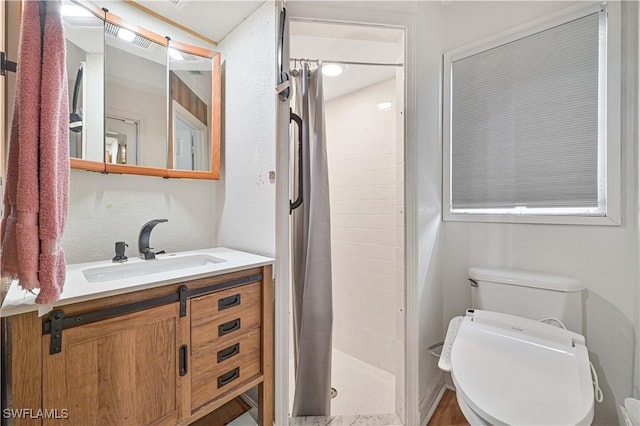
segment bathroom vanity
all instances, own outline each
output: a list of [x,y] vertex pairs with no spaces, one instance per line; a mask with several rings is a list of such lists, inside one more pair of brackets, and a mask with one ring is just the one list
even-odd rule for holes
[[[22,290],[11,288],[2,307],[4,333],[3,350],[4,408],[31,410],[25,419],[13,418],[13,425],[60,424],[91,425],[187,425],[203,417],[254,386],[258,386],[259,424],[271,426],[273,422],[273,308],[272,259],[227,249],[218,248],[174,255],[163,255],[152,261],[131,258],[131,263],[121,265],[104,262],[69,266],[67,281],[61,299],[44,315],[38,317],[38,308]],[[118,278],[120,269],[129,272]]]

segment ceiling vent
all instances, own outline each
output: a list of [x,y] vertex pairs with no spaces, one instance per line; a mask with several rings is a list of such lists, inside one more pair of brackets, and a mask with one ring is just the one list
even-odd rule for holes
[[141,47],[139,48],[149,49],[152,43],[151,41],[145,38],[138,35],[136,35],[136,37],[132,43],[136,46]]
[[[136,46],[145,49],[149,49],[152,43],[151,41],[136,34],[135,35],[132,40],[125,40]],[[118,36],[119,32],[120,32],[120,28],[113,24],[106,22],[105,31],[107,35],[116,38],[123,38]]]
[[108,22],[106,22],[105,28],[106,34],[112,37],[117,37],[117,36],[119,29],[118,27]]
[[169,2],[176,6],[180,4],[183,1],[181,0],[169,0]]

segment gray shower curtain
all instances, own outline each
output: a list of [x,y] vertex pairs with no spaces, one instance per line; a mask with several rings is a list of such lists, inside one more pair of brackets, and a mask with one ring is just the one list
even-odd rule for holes
[[293,111],[302,118],[302,170],[294,170],[303,174],[303,204],[293,211],[293,235],[292,250],[293,272],[293,290],[292,294],[294,327],[295,392],[292,416],[330,416],[330,403],[333,311],[332,304],[331,253],[329,193],[321,64],[317,69],[310,71],[307,63],[303,63],[302,70],[293,78],[294,96]]

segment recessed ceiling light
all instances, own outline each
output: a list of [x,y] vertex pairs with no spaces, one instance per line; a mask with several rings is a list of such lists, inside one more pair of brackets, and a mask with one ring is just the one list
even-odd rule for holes
[[91,17],[93,16],[89,11],[84,8],[74,4],[66,4],[62,5],[61,12],[62,16],[69,17]]
[[127,42],[132,42],[136,37],[135,33],[127,29],[123,28],[119,28],[118,32],[117,37]]
[[173,59],[178,61],[182,61],[186,59],[184,57],[178,50],[171,48],[169,48],[169,56]]
[[390,102],[382,102],[377,105],[378,110],[382,112],[383,111],[388,111],[391,109],[392,105],[392,103]]
[[343,67],[337,64],[333,64],[329,63],[331,64],[323,64],[322,67],[322,71],[323,75],[330,77],[340,76],[343,72]]

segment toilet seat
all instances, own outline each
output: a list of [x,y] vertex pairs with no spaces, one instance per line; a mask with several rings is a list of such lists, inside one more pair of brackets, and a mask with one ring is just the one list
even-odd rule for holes
[[590,424],[593,417],[594,396],[591,378],[587,348],[581,335],[546,324],[511,315],[471,309],[463,320],[453,343],[451,354],[451,373],[458,395],[458,399],[488,424],[499,425],[577,425]]

